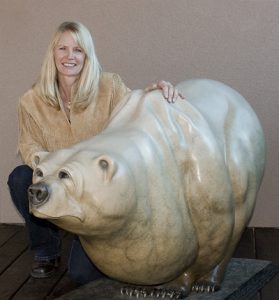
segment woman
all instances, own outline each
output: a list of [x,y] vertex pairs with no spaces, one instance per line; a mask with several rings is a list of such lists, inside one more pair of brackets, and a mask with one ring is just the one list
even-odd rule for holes
[[[95,53],[92,37],[85,26],[77,22],[64,22],[59,26],[50,43],[42,67],[40,77],[34,85],[20,100],[18,109],[19,119],[19,139],[18,146],[24,165],[16,167],[10,175],[8,181],[12,200],[25,221],[29,234],[31,249],[34,253],[34,261],[32,265],[31,276],[38,278],[44,278],[52,276],[59,264],[60,254],[60,241],[58,228],[45,220],[39,219],[29,214],[27,190],[32,181],[33,163],[34,154],[39,151],[47,151],[51,152],[71,145],[101,132],[110,116],[113,109],[129,90],[122,81],[119,75],[115,74],[102,72],[101,68]],[[73,242],[69,263],[69,272],[72,278],[80,283],[85,283],[96,279],[102,275],[90,261],[83,250],[77,236]],[[183,98],[169,82],[161,81],[152,85],[145,90],[161,89],[165,98],[170,102],[174,102],[179,97]]]

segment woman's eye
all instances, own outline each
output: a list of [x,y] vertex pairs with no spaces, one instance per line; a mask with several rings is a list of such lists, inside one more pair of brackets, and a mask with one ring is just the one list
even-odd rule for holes
[[76,48],[75,51],[81,53],[82,51],[82,49],[78,48]]

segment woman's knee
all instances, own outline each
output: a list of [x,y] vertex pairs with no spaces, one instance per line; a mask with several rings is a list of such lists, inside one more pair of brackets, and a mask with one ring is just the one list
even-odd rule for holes
[[11,197],[12,200],[14,204],[18,210],[22,215],[26,215],[29,211],[29,204],[27,191],[28,187],[32,184],[32,176],[33,172],[31,168],[26,165],[22,165],[17,167],[13,170],[9,176],[7,184],[8,184]]
[[30,185],[32,182],[32,178],[33,170],[27,165],[19,165],[21,166],[17,166],[9,175],[7,183],[10,188],[10,189],[16,187]]

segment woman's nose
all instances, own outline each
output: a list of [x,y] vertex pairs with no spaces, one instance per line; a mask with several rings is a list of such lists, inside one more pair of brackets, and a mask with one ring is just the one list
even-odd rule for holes
[[68,49],[67,53],[67,57],[70,59],[74,58],[74,53],[72,49]]

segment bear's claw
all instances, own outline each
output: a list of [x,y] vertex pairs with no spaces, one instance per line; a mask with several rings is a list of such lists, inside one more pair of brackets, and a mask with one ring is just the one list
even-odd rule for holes
[[121,294],[126,296],[139,298],[142,297],[144,298],[149,297],[165,299],[183,299],[185,296],[182,290],[175,289],[159,288],[139,287],[135,287],[127,286],[121,288]]
[[212,293],[218,291],[220,288],[221,287],[217,284],[211,282],[201,281],[202,282],[198,282],[194,284],[193,284],[192,288],[192,292],[201,293]]

